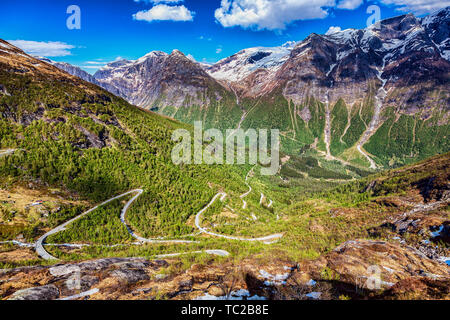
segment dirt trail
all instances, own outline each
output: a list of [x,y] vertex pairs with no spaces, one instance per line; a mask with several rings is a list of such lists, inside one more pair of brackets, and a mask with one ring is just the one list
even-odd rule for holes
[[251,169],[247,174],[245,180],[245,182],[246,186],[250,189],[245,193],[240,196],[243,202],[243,206],[242,209],[246,209],[247,207],[247,202],[244,200],[243,199],[249,195],[252,191],[252,187],[250,186],[248,182],[249,176],[256,166],[256,165],[251,168]]
[[13,154],[16,150],[17,149],[8,149],[4,150],[0,150],[0,157],[3,156],[5,156]]

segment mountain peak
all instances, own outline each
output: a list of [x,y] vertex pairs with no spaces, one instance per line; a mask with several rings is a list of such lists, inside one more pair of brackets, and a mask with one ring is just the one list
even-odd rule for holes
[[104,70],[113,68],[117,68],[127,64],[131,63],[131,61],[124,59],[120,59],[109,63],[105,66],[101,68],[100,69],[100,70]]
[[288,41],[281,46],[281,47],[286,48],[292,48],[296,46],[298,42],[296,41]]
[[186,57],[180,50],[176,49],[174,49],[171,54],[171,56],[175,56]]
[[[438,10],[423,18],[422,19],[422,23],[425,27],[426,26],[430,25],[431,23],[435,23],[439,21],[448,20],[450,17],[450,6],[449,6]],[[448,28],[448,22],[446,25],[447,25]]]
[[148,53],[140,58],[131,62],[137,63],[141,63],[149,59],[153,59],[154,58],[167,56],[167,53],[161,51],[155,50],[157,51],[152,51]]

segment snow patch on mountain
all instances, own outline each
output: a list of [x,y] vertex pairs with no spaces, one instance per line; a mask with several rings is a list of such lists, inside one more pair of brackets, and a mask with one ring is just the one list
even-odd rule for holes
[[346,44],[353,41],[358,30],[354,29],[344,29],[346,30],[337,31],[330,34],[324,35],[324,37],[335,43],[340,44]]
[[288,59],[291,52],[294,48],[297,42],[289,42],[279,47],[258,47],[245,49],[230,57],[224,59],[212,66],[206,69],[209,75],[218,80],[235,81],[240,81],[256,70],[261,69],[267,69],[272,72],[276,72]]
[[422,20],[422,24],[424,27],[428,27],[432,24],[441,22],[443,20],[448,20],[450,17],[450,7],[446,7],[439,10],[427,16],[425,16]]
[[[448,7],[421,19],[415,20],[411,14],[390,19],[399,19],[399,28],[404,30],[386,30],[386,26],[382,24],[373,25],[361,30],[349,29],[338,31],[328,34],[323,35],[324,38],[343,47],[346,50],[338,52],[337,60],[345,59],[355,49],[360,49],[367,54],[371,49],[384,54],[395,51],[394,55],[403,55],[407,52],[418,51],[423,51],[432,54],[436,52],[440,54],[442,58],[448,60],[450,55],[449,28],[448,21],[450,14],[450,8]],[[378,41],[381,44],[379,49],[374,46]]]
[[0,42],[0,47],[8,49],[12,49],[12,47],[5,43]]

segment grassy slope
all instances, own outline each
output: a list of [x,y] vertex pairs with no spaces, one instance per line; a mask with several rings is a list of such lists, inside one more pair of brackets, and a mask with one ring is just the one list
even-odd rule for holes
[[[205,213],[205,220],[209,223],[217,223],[215,230],[237,235],[260,235],[279,232],[285,233],[279,242],[269,245],[254,243],[231,241],[215,238],[209,238],[191,246],[181,245],[148,246],[140,248],[86,248],[76,254],[67,254],[53,247],[53,252],[60,254],[67,258],[77,259],[95,256],[126,256],[131,254],[150,257],[161,252],[179,252],[185,250],[199,250],[211,248],[220,248],[231,252],[235,262],[251,258],[262,263],[281,259],[287,261],[298,261],[304,259],[314,259],[331,250],[345,241],[359,238],[374,239],[383,239],[369,231],[378,227],[391,216],[397,216],[409,209],[392,207],[392,199],[395,199],[416,194],[422,182],[434,179],[434,190],[444,189],[449,176],[448,166],[450,154],[432,158],[417,164],[393,170],[381,172],[366,178],[351,182],[328,191],[318,190],[304,193],[298,195],[290,204],[283,206],[278,205],[276,212],[280,219],[275,219],[269,210],[264,214],[258,213],[258,220],[246,224],[240,219],[216,214],[221,211],[213,208]],[[252,187],[262,183],[266,186],[261,190],[267,195],[271,196],[281,193],[292,195],[271,177],[260,177],[256,175],[251,180]],[[200,260],[194,259],[190,263],[198,262]],[[290,201],[286,197],[285,204]],[[367,189],[370,184],[373,189]],[[217,207],[224,207],[218,203]],[[245,216],[245,212],[240,213]]]
[[[172,164],[171,151],[174,144],[171,140],[172,130],[179,128],[190,128],[176,122],[138,109],[122,100],[92,85],[83,83],[89,90],[81,89],[80,85],[65,77],[54,76],[34,70],[33,75],[16,73],[8,64],[0,64],[0,81],[11,96],[0,95],[0,148],[20,148],[14,155],[0,159],[0,179],[11,184],[11,179],[18,181],[33,181],[37,179],[43,184],[63,187],[78,193],[84,198],[93,202],[98,202],[124,191],[139,187],[146,189],[138,203],[144,209],[130,210],[130,219],[137,229],[146,229],[146,221],[132,216],[150,211],[164,228],[158,231],[176,235],[189,232],[193,229],[185,225],[186,220],[208,202],[216,191],[208,188],[208,182],[218,185],[226,185],[232,190],[245,190],[240,181],[243,177],[231,167],[187,166],[179,167]],[[107,143],[104,148],[95,148],[89,145],[92,136]]]
[[397,118],[392,108],[385,110],[384,115],[387,119],[379,129],[365,146],[366,150],[372,154],[378,157],[383,165],[396,166],[406,164],[429,157],[437,153],[442,153],[447,152],[450,148],[449,140],[450,130],[450,125],[446,124],[444,125],[439,123],[446,114],[442,111],[434,111],[432,115],[427,119],[423,121],[421,113],[412,116],[408,115],[402,115]]
[[[383,111],[384,123],[364,147],[374,158],[376,162],[386,168],[411,163],[436,154],[440,154],[450,150],[447,138],[450,132],[449,125],[445,122],[446,111],[435,106],[426,106],[423,111],[413,115],[402,114],[398,120],[397,116],[402,113],[389,108]],[[255,128],[279,129],[281,133],[282,151],[288,154],[298,155],[304,147],[313,144],[317,138],[316,149],[325,151],[324,133],[325,119],[325,106],[313,97],[308,97],[302,105],[295,106],[285,99],[280,88],[268,95],[254,99],[245,98],[240,104],[248,113],[246,118],[242,125],[242,129]],[[373,117],[374,111],[374,96],[377,88],[371,88],[365,99],[348,107],[342,99],[338,100],[331,108],[331,154],[351,162],[355,165],[361,167],[368,167],[369,163],[356,149],[356,144],[361,138]],[[212,127],[222,129],[235,128],[240,120],[242,112],[235,103],[234,98],[230,95],[218,102],[214,98],[212,104],[209,108],[201,107],[180,108],[175,115],[176,119],[186,122],[191,123],[195,120],[204,120],[206,129]],[[307,107],[312,118],[306,122],[301,118],[299,113]],[[350,125],[344,136],[344,131],[348,124],[350,116]],[[431,116],[426,114],[431,108]]]
[[[33,76],[16,72],[5,65],[0,65],[0,81],[12,96],[0,96],[0,114],[1,148],[15,147],[22,149],[12,156],[0,159],[1,182],[40,180],[43,184],[61,186],[77,192],[94,203],[135,187],[143,187],[146,191],[132,207],[129,213],[129,222],[145,236],[176,236],[192,232],[192,215],[205,205],[219,189],[224,189],[231,196],[227,203],[239,208],[239,195],[248,190],[242,180],[250,167],[174,166],[170,160],[170,154],[173,144],[170,140],[171,132],[177,128],[190,128],[179,123],[138,109],[96,87],[84,83],[88,90],[82,89],[71,81],[38,73]],[[277,177],[255,177],[250,183],[256,191],[248,197],[249,208],[244,215],[254,212],[260,217],[257,223],[249,222],[226,226],[227,218],[217,216],[225,205],[218,204],[204,214],[207,218],[221,223],[217,230],[233,234],[254,235],[284,232],[285,236],[279,243],[269,246],[258,243],[243,243],[210,238],[189,247],[189,249],[220,248],[228,250],[238,258],[253,255],[265,258],[280,256],[291,258],[314,258],[345,240],[367,235],[367,227],[377,224],[388,212],[389,208],[384,208],[370,202],[372,195],[359,191],[367,181],[355,182],[331,193],[313,194],[309,192],[334,185],[324,180],[300,177],[282,181]],[[292,110],[284,98],[274,101],[262,101],[251,109],[257,116],[248,119],[244,127],[260,127],[268,121],[287,130],[292,124]],[[324,134],[323,105],[312,99],[308,103],[312,116],[309,123],[304,125],[311,134],[298,138],[311,144],[314,136]],[[318,162],[308,154],[301,158],[293,158],[289,165],[296,172],[311,174],[317,170],[329,170],[334,164]],[[149,247],[128,249],[83,249],[80,255],[69,256],[75,258],[95,256],[141,254]],[[336,207],[355,208],[366,214],[350,219],[343,217],[330,218],[330,210]],[[258,207],[259,190],[278,202],[274,207],[281,219],[276,221],[273,211]],[[86,131],[91,135],[103,140],[107,143],[105,148],[84,148],[90,143]],[[146,253],[183,251],[184,246],[162,246],[153,248]],[[289,119],[277,118],[275,110],[270,118],[262,112],[271,108],[273,103],[279,112],[286,112]],[[109,233],[100,233],[94,242],[103,243],[108,242]],[[353,114],[368,121],[370,112],[370,108],[365,112]],[[394,181],[390,192],[396,192],[395,186],[399,183]],[[341,167],[334,171],[349,175]]]

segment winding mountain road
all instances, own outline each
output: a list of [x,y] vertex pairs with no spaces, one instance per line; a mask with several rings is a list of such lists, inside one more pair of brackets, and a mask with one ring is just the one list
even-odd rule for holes
[[[51,230],[39,238],[33,246],[40,257],[46,260],[59,260],[47,252],[44,247],[45,240],[50,236],[65,230],[68,225],[84,217],[95,210],[113,201],[124,197],[131,194],[135,194],[124,206],[121,212],[120,220],[126,227],[130,235],[140,242],[136,244],[153,243],[196,243],[199,241],[181,240],[147,239],[136,234],[126,222],[126,213],[131,205],[144,191],[141,189],[135,189],[114,197],[105,201],[86,211],[74,218]],[[248,238],[228,236],[210,232],[201,227],[201,217],[203,213],[211,207],[214,202],[218,199],[223,202],[227,195],[226,193],[220,192],[213,197],[213,198],[205,207],[198,212],[195,218],[195,224],[202,234],[203,233],[218,237],[225,238],[230,240],[249,241],[261,241],[266,243],[270,243],[282,237],[284,234],[276,234],[258,238]],[[207,250],[205,251],[199,251],[195,253],[205,252],[209,254],[223,256],[227,256],[229,253],[223,250]],[[246,179],[246,183],[249,188],[249,191],[241,196],[244,203],[244,210],[247,204],[243,199],[245,197],[253,190],[247,182],[250,174],[254,167],[248,172]],[[173,254],[174,256],[182,254]],[[170,255],[162,255],[165,256],[172,256]]]
[[125,216],[131,204],[143,193],[143,189],[135,189],[105,201],[98,205],[92,208],[78,216],[70,220],[48,232],[38,239],[34,246],[38,255],[42,258],[46,260],[58,260],[57,258],[51,255],[45,250],[44,245],[45,239],[54,234],[64,231],[68,225],[76,221],[97,209],[113,201],[134,193],[137,193],[134,197],[128,201],[122,210],[121,218],[121,222],[126,226],[129,233],[142,244],[143,243],[192,243],[195,241],[179,240],[170,240],[150,239],[146,239],[136,235],[126,223],[125,220]]
[[17,149],[8,149],[6,150],[0,150],[0,157],[9,155],[13,154],[16,150]]
[[240,197],[243,202],[243,206],[242,209],[246,209],[247,207],[247,202],[244,200],[243,199],[249,195],[252,191],[252,187],[249,185],[248,181],[250,173],[253,171],[256,166],[257,165],[253,166],[247,174],[245,180],[245,182],[246,186],[250,189],[245,193],[240,196]]
[[130,235],[142,243],[194,243],[197,241],[181,240],[172,240],[154,239],[150,239],[144,238],[136,234],[126,222],[125,217],[128,210],[130,206],[143,192],[143,190],[139,189],[131,191],[132,192],[137,192],[137,193],[133,198],[128,201],[122,210],[120,218],[121,222],[125,225]]
[[275,234],[263,237],[255,238],[249,238],[230,236],[215,233],[207,231],[206,229],[201,226],[201,220],[202,214],[212,206],[216,200],[220,198],[220,201],[224,201],[227,194],[222,192],[218,192],[220,193],[216,194],[208,205],[198,212],[195,218],[195,224],[198,229],[203,233],[216,237],[224,238],[230,240],[244,241],[251,242],[263,242],[267,244],[272,243],[283,237],[283,234]]
[[[60,232],[65,230],[68,225],[76,221],[90,213],[98,208],[107,204],[113,201],[133,193],[138,193],[138,195],[142,194],[143,190],[141,189],[137,189],[125,193],[107,200],[96,206],[90,209],[76,217],[53,229],[45,234],[37,240],[35,246],[37,254],[42,258],[46,260],[58,260],[58,259],[49,254],[44,248],[43,244],[45,241],[45,239],[52,235]],[[135,201],[137,197],[135,197],[131,200]],[[129,201],[127,209],[131,203]]]

